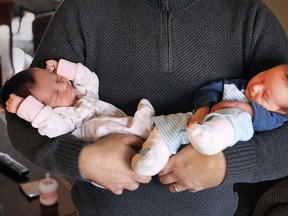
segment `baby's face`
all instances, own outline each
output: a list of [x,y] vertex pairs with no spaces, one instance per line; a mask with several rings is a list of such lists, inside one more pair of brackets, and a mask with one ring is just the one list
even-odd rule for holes
[[56,107],[71,106],[75,103],[76,99],[76,92],[71,83],[67,78],[63,77],[51,72],[49,72],[43,69],[37,69],[40,71],[35,72],[34,76],[36,81],[36,86],[31,91],[34,97],[44,104],[52,107]]
[[287,107],[288,96],[288,92],[287,79],[285,76],[284,70],[285,70],[284,66],[276,66],[276,67],[260,73],[253,77],[249,82],[245,91],[245,95],[248,97],[249,101],[253,101],[262,105],[266,109],[273,112],[279,112],[283,114],[283,111],[279,111],[281,107]]

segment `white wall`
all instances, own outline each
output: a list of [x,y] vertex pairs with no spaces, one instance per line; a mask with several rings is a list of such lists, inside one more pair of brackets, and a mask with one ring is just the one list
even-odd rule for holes
[[264,1],[273,12],[276,16],[282,25],[288,36],[288,0],[264,0]]

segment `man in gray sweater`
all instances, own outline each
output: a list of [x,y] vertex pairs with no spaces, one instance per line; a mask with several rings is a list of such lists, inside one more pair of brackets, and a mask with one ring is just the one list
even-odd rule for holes
[[[111,103],[125,111],[129,116],[135,112],[139,98],[146,98],[153,104],[157,115],[189,111],[193,110],[192,99],[195,90],[213,80],[235,78],[249,79],[259,72],[288,61],[288,40],[282,28],[274,16],[261,0],[130,0],[64,0],[52,19],[31,66],[45,67],[45,60],[62,58],[75,62],[81,62],[97,74],[100,81],[99,93],[100,99]],[[235,182],[256,182],[280,178],[288,175],[288,147],[287,124],[273,131],[256,134],[251,140],[232,147],[214,156],[203,156],[189,145],[178,152],[175,156],[171,157],[163,172],[153,178],[140,176],[133,172],[129,164],[135,152],[132,147],[138,146],[143,142],[137,137],[118,134],[111,136],[96,143],[89,143],[68,134],[52,139],[42,136],[27,123],[12,115],[7,115],[8,132],[11,142],[15,148],[33,162],[57,174],[71,177],[75,180],[72,190],[73,199],[80,215],[206,215],[233,215],[237,207],[238,195],[232,190]],[[105,187],[101,189],[90,184],[89,179]]]

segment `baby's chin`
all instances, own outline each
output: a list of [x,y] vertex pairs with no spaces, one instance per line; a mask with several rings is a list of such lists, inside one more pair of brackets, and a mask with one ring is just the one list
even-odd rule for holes
[[73,89],[72,88],[71,95],[71,102],[70,106],[74,105],[78,100],[77,96],[76,95],[76,91]]
[[75,97],[71,97],[69,100],[63,101],[61,106],[64,107],[68,107],[73,106],[76,102],[77,104],[78,99]]
[[73,100],[72,99],[72,104],[69,106],[71,106],[78,102],[79,99],[75,96]]

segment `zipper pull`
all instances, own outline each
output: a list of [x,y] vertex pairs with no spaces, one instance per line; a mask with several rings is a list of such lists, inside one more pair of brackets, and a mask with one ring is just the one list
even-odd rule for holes
[[165,11],[169,11],[168,2],[168,0],[162,0],[163,10]]

